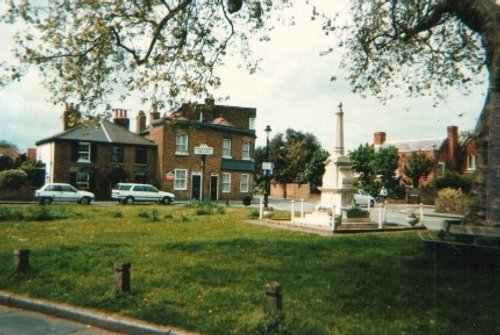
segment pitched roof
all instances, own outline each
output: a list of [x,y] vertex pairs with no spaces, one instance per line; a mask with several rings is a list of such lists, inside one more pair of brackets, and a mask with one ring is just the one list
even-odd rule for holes
[[135,145],[156,145],[156,143],[133,133],[118,125],[107,120],[101,120],[96,122],[92,121],[89,121],[82,125],[77,126],[65,131],[44,139],[37,141],[35,145],[38,145],[58,140],[79,141],[84,141],[106,143],[126,144]]
[[380,147],[384,147],[393,146],[397,148],[399,152],[407,152],[426,151],[430,151],[438,149],[441,147],[446,138],[435,138],[433,139],[420,139],[416,140],[396,141],[388,141],[383,143]]

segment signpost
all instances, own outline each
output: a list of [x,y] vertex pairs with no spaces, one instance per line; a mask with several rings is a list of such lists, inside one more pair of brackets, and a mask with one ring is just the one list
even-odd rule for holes
[[205,173],[205,166],[206,156],[209,155],[213,155],[213,147],[210,147],[206,144],[201,144],[198,146],[194,147],[194,153],[201,156],[202,164],[202,175],[201,190],[201,194],[202,202],[204,199],[204,193]]

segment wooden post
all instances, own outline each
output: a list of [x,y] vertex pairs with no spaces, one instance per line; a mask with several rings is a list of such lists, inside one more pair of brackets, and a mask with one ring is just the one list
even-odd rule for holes
[[29,256],[30,250],[28,249],[18,249],[14,250],[14,264],[16,272],[24,272],[28,270],[29,266]]
[[281,284],[275,281],[274,282],[268,283],[265,287],[264,314],[274,314],[278,313],[282,311],[282,305]]
[[131,263],[127,262],[117,262],[114,267],[115,269],[115,281],[117,292],[129,292],[130,290],[131,284],[130,273]]

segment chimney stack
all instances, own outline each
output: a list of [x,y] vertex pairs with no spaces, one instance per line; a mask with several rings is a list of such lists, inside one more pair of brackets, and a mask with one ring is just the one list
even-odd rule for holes
[[452,169],[456,169],[457,165],[458,142],[458,127],[456,126],[448,126],[447,129],[447,149],[448,159],[447,166]]
[[382,145],[386,140],[386,133],[384,132],[377,132],[375,133],[374,134],[374,145]]
[[119,108],[120,109],[114,109],[114,115],[113,122],[118,125],[126,129],[127,130],[129,130],[130,124],[130,120],[127,116],[127,111],[128,110]]
[[151,109],[150,116],[150,124],[153,124],[154,121],[159,119],[160,117],[160,112],[158,110],[158,106],[155,104],[153,104]]
[[136,118],[136,133],[139,134],[144,131],[146,130],[146,116],[144,112],[140,110]]

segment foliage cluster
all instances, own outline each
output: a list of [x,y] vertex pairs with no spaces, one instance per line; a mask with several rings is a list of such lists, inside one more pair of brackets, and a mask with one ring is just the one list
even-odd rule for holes
[[420,186],[421,178],[426,177],[432,170],[434,162],[432,159],[427,157],[425,153],[421,152],[412,152],[406,163],[404,170],[405,175],[409,177],[411,181],[412,186],[416,188]]
[[240,0],[216,1],[150,1],[140,2],[130,1],[98,2],[88,0],[73,2],[62,0],[49,0],[41,6],[12,2],[0,17],[0,21],[10,24],[25,23],[31,27],[16,38],[15,53],[19,62],[11,64],[0,63],[4,70],[0,80],[0,85],[17,80],[24,76],[30,64],[37,66],[54,103],[75,101],[91,114],[96,114],[96,107],[105,106],[108,110],[110,97],[116,95],[122,100],[131,92],[139,93],[145,102],[176,105],[180,101],[203,97],[220,85],[220,80],[214,68],[223,63],[224,56],[236,50],[240,52],[249,72],[256,71],[257,61],[251,57],[249,41],[250,35],[267,41],[269,15],[272,7],[273,12],[287,6],[288,0],[275,4],[268,1],[245,1],[245,7]]
[[27,180],[27,176],[28,176],[26,172],[20,169],[13,169],[0,172],[0,189],[6,189],[11,190],[19,188],[25,184]]
[[455,172],[456,171],[446,170],[445,175],[437,178],[435,184],[437,191],[446,188],[451,188],[458,189],[462,190],[465,194],[469,194],[471,190],[472,186],[472,178],[470,175],[466,175]]
[[379,191],[382,186],[386,188],[389,196],[393,197],[398,194],[398,188],[399,180],[395,177],[395,172],[398,166],[398,150],[395,146],[381,147],[376,150],[373,146],[366,143],[360,146],[356,149],[348,153],[352,166],[353,171],[359,175],[357,179],[359,186],[369,193],[373,196],[377,196]]
[[[309,133],[305,133],[291,129],[287,129],[284,133],[278,133],[269,141],[269,161],[274,164],[274,169],[271,177],[274,182],[283,185],[289,183],[305,184],[309,183],[311,192],[318,192],[318,188],[322,183],[322,177],[324,173],[324,162],[328,157],[328,153],[322,147],[315,135]],[[257,175],[256,182],[262,184],[266,177],[262,171],[262,162],[268,161],[267,154],[267,147],[258,147],[255,151],[255,159]]]
[[459,189],[449,188],[444,188],[438,192],[436,200],[436,211],[442,213],[465,214],[468,210],[471,199]]
[[13,221],[43,221],[60,220],[73,218],[78,218],[80,215],[69,208],[65,207],[34,206],[16,207],[4,206],[0,206],[0,222]]

